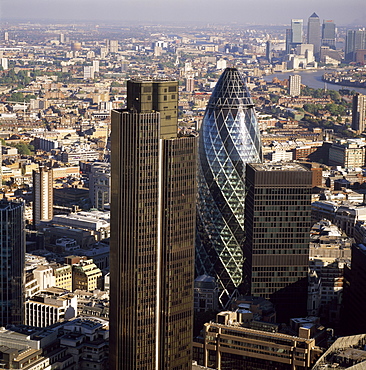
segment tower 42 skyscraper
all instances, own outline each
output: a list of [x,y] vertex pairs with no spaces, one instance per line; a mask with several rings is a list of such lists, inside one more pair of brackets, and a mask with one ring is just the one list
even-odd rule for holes
[[196,249],[196,270],[199,275],[206,274],[216,277],[220,290],[220,301],[224,307],[242,283],[243,267],[244,217],[245,189],[245,164],[261,162],[262,154],[260,137],[253,103],[243,78],[235,68],[227,68],[220,77],[209,101],[204,117],[201,129],[199,143],[199,174],[198,178],[199,194],[197,213],[198,231]]
[[176,81],[137,80],[127,82],[127,109],[112,111],[112,148],[111,257],[110,364],[110,369],[117,370],[123,369],[146,370],[190,369],[192,358],[193,280],[196,183],[196,137],[177,137],[178,85]]

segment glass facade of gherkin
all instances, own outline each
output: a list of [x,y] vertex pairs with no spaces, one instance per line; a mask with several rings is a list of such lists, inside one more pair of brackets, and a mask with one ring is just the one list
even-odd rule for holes
[[243,279],[243,252],[242,248],[245,236],[244,227],[245,181],[245,169],[246,163],[257,163],[262,161],[262,150],[259,129],[253,103],[243,78],[235,68],[227,68],[223,73],[218,81],[207,106],[201,127],[199,143],[199,160],[197,222],[196,271],[197,275],[206,274],[215,277],[220,289],[220,302],[223,307],[237,293]]

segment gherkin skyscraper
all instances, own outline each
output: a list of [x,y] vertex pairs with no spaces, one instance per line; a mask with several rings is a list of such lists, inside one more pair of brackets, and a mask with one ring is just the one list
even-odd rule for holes
[[234,295],[238,293],[243,279],[243,244],[245,236],[244,223],[245,187],[245,169],[246,163],[256,163],[261,162],[262,156],[261,140],[253,103],[244,80],[236,68],[226,68],[218,81],[207,106],[201,127],[199,143],[198,202],[197,211],[196,273],[210,275],[215,277],[220,289],[220,303],[224,308]]

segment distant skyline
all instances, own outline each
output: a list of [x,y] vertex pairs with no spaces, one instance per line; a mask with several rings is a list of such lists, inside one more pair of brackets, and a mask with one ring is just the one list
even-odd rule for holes
[[0,0],[0,24],[6,21],[16,20],[43,21],[109,21],[115,24],[121,22],[172,23],[197,22],[205,24],[210,23],[223,24],[234,23],[246,25],[281,25],[290,24],[291,18],[301,18],[305,21],[315,11],[321,19],[333,19],[338,26],[349,26],[353,25],[366,26],[366,5],[365,0],[336,1],[332,0],[309,0],[302,2],[295,0],[258,0],[254,1],[242,0],[229,0],[225,1],[209,0],[110,0]]

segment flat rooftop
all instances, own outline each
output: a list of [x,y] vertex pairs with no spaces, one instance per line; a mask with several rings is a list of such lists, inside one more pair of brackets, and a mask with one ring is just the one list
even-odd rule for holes
[[267,172],[274,171],[303,171],[308,172],[309,170],[305,167],[297,163],[291,163],[283,163],[279,164],[275,163],[251,163],[250,165],[257,171],[269,171]]

